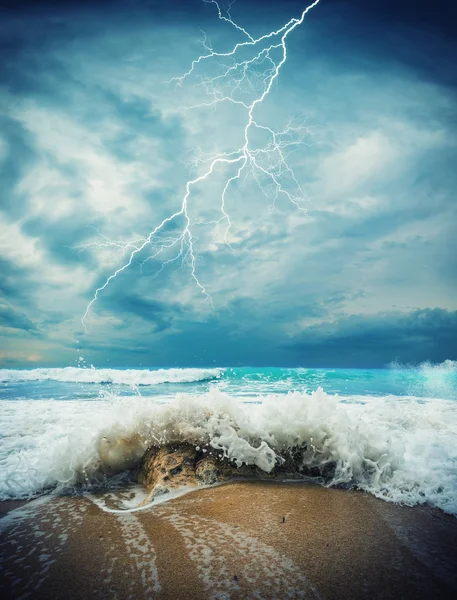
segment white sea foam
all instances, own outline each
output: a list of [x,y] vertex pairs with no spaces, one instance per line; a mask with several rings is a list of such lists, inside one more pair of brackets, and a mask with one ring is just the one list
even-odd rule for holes
[[347,484],[358,487],[387,500],[412,504],[426,502],[457,515],[457,402],[447,400],[389,396],[385,397],[357,396],[342,399],[326,394],[321,388],[310,394],[296,392],[285,395],[267,395],[249,403],[214,389],[200,397],[180,393],[173,399],[115,397],[91,402],[42,400],[1,402],[0,475],[0,499],[17,498],[35,494],[48,487],[67,489],[79,481],[94,480],[102,470],[112,473],[134,465],[148,445],[185,441],[210,449],[217,449],[238,463],[254,464],[267,472],[272,469],[278,457],[289,448],[306,443],[305,464],[309,467],[335,463],[336,469],[328,485]]
[[440,363],[434,363],[427,361],[417,365],[405,364],[394,362],[390,364],[390,368],[401,373],[406,373],[411,376],[411,380],[407,386],[410,394],[422,396],[448,398],[456,398],[457,372],[457,361],[448,359]]
[[442,397],[449,396],[455,388],[455,378],[457,374],[457,361],[449,360],[445,360],[444,362],[437,364],[426,362],[422,363],[419,368],[422,375],[425,381],[425,388],[428,394],[436,394]]
[[124,385],[147,386],[168,383],[188,383],[216,379],[221,376],[223,369],[203,369],[193,368],[181,369],[177,368],[152,370],[142,369],[105,369],[70,367],[63,368],[40,368],[28,370],[0,369],[0,382],[43,381],[55,381],[75,383],[111,383]]

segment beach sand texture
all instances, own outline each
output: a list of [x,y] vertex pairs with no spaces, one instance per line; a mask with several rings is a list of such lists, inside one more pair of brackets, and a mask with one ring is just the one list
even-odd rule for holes
[[[247,599],[324,598],[328,599],[393,598],[429,599],[457,597],[457,519],[429,507],[405,507],[386,503],[361,492],[324,488],[313,484],[266,482],[238,482],[196,491],[158,506],[135,512],[108,513],[87,497],[63,496],[17,509],[2,518],[0,551],[1,569],[0,598],[75,599],[91,598],[134,599]],[[3,503],[3,513],[20,504]]]

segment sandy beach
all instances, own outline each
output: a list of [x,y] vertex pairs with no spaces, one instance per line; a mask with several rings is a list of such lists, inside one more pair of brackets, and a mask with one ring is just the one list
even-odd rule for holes
[[64,496],[32,504],[2,503],[1,554],[1,598],[118,598],[198,599],[215,598],[262,598],[266,599],[301,598],[353,599],[364,598],[448,598],[457,593],[457,519],[429,507],[408,507],[389,504],[361,492],[324,488],[313,484],[265,482],[238,482],[193,492],[169,502],[137,512],[108,513],[87,497]]

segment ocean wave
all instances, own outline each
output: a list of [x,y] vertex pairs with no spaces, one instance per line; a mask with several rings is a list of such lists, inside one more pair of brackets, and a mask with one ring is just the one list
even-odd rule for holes
[[70,367],[63,368],[40,368],[28,370],[0,369],[0,382],[9,383],[32,381],[57,381],[71,383],[117,384],[124,385],[147,386],[169,383],[188,383],[213,380],[221,377],[224,369],[208,369],[190,368],[182,369],[178,368],[153,370],[141,369],[105,369]]
[[326,477],[326,485],[346,485],[365,490],[385,500],[409,504],[427,503],[457,515],[457,403],[447,400],[389,396],[384,397],[356,396],[342,399],[319,389],[311,394],[296,392],[283,396],[269,395],[258,397],[255,402],[246,402],[215,389],[198,397],[180,393],[170,401],[138,397],[128,399],[119,397],[88,403],[74,401],[59,404],[57,411],[54,401],[4,402],[0,446],[0,499],[34,496],[47,488],[67,490],[76,484],[96,482],[110,473],[135,468],[147,446],[185,442],[223,454],[237,464],[251,464],[269,473],[292,448],[305,447],[300,459],[304,473],[319,472]]
[[417,364],[403,364],[398,362],[394,362],[389,365],[391,369],[410,378],[406,386],[409,393],[413,395],[440,397],[452,399],[457,399],[457,361],[448,359],[440,363],[434,363],[427,361]]

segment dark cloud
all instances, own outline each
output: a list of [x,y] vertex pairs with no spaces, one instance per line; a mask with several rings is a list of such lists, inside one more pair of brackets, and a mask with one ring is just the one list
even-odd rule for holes
[[[139,363],[160,366],[180,365],[193,366],[215,364],[229,366],[279,366],[342,367],[381,368],[396,360],[405,363],[419,363],[427,360],[438,362],[448,359],[457,359],[457,313],[439,309],[424,309],[406,313],[381,313],[367,316],[357,315],[343,317],[331,322],[325,322],[308,327],[293,341],[279,331],[277,324],[265,321],[264,329],[254,326],[244,314],[231,313],[235,320],[230,322],[225,314],[214,315],[204,322],[182,323],[180,329],[160,339],[159,345],[151,332],[143,334],[127,343],[121,339],[112,343],[80,342],[87,358],[101,360],[107,356],[121,365]],[[243,319],[242,323],[236,321],[241,315]]]
[[39,245],[48,252],[55,261],[65,265],[84,264],[91,268],[95,267],[94,257],[90,253],[81,251],[78,247],[84,244],[88,239],[93,238],[94,231],[91,226],[90,215],[87,211],[78,213],[76,210],[69,219],[68,217],[51,221],[43,215],[32,217],[23,221],[22,230],[24,233],[39,240]]
[[3,138],[6,145],[4,158],[0,162],[0,210],[8,213],[9,217],[14,219],[26,212],[28,204],[28,199],[26,194],[19,192],[17,187],[23,176],[35,159],[35,154],[33,150],[33,145],[30,134],[16,121],[1,113],[1,95],[0,98],[0,136]]
[[29,300],[30,280],[29,281],[30,272],[26,269],[20,267],[7,260],[0,257],[0,298],[3,297],[14,303],[20,301],[22,305],[30,304]]
[[[400,74],[412,70],[419,77],[434,81],[440,81],[453,86],[457,86],[457,69],[456,62],[457,48],[455,34],[457,27],[457,4],[451,0],[440,0],[432,3],[425,0],[322,0],[309,19],[307,28],[300,33],[303,37],[313,41],[310,51],[321,56],[325,55],[336,64],[351,68],[375,70],[379,77],[394,70]],[[298,13],[302,8],[302,3],[296,0],[281,3],[281,14]],[[323,31],[327,32],[324,38],[320,35]]]
[[454,37],[457,20],[457,4],[451,0],[435,0],[432,4],[427,0],[328,0],[321,3],[326,6],[321,7],[329,13],[333,11],[344,12],[350,15],[357,11],[359,19],[371,20],[382,24],[385,28],[394,26],[403,25],[411,28],[415,27],[432,30],[440,33],[445,33]]
[[457,313],[437,308],[417,310],[404,314],[391,312],[372,315],[353,315],[328,323],[319,324],[308,328],[300,335],[300,339],[287,346],[291,353],[293,363],[320,366],[349,367],[354,364],[363,367],[382,367],[396,359],[405,362],[419,363],[428,360],[435,362],[457,358]]
[[87,359],[90,360],[90,354],[93,353],[98,359],[103,358],[117,356],[122,359],[119,363],[119,367],[123,365],[123,360],[128,362],[125,364],[131,364],[129,361],[129,355],[134,355],[134,363],[137,359],[136,356],[141,354],[143,358],[148,356],[150,352],[150,348],[143,342],[130,339],[126,345],[126,339],[119,337],[111,337],[109,342],[88,340],[84,339],[78,342],[69,343],[65,345],[66,348],[73,349],[83,352]]
[[0,303],[0,326],[14,329],[18,329],[36,335],[40,333],[37,325],[30,320],[24,313],[12,307]]
[[118,285],[115,291],[101,301],[101,305],[107,309],[110,314],[125,315],[133,315],[146,322],[154,324],[153,333],[160,333],[170,328],[174,318],[182,314],[182,308],[172,301],[168,302],[163,302],[147,298],[134,293],[129,293],[122,289],[123,285]]
[[[14,265],[11,236],[5,244],[5,258],[0,261],[0,292],[8,301],[0,305],[0,323],[24,335],[23,344],[45,330],[55,361],[63,361],[60,351],[84,348],[98,365],[107,359],[121,365],[247,365],[382,366],[396,358],[404,363],[456,358],[456,313],[438,308],[410,309],[417,306],[455,306],[456,262],[455,164],[456,130],[452,85],[457,81],[455,30],[457,4],[385,0],[322,0],[306,24],[290,41],[290,61],[275,91],[270,117],[291,104],[287,86],[293,87],[295,107],[315,110],[317,120],[329,130],[317,150],[307,148],[300,176],[315,197],[309,211],[314,221],[289,225],[290,212],[281,204],[268,222],[266,201],[232,244],[232,250],[200,251],[197,238],[198,275],[215,295],[215,311],[206,310],[198,290],[192,295],[188,265],[174,279],[172,267],[153,280],[160,265],[152,260],[139,269],[146,251],[102,293],[93,308],[107,327],[80,332],[81,344],[71,343],[87,300],[110,273],[98,271],[111,260],[93,250],[80,254],[75,247],[95,237],[93,227],[111,236],[110,225],[122,239],[144,235],[181,199],[188,168],[182,164],[190,129],[195,128],[205,144],[211,133],[208,123],[187,115],[171,116],[154,88],[157,64],[188,64],[187,46],[174,45],[181,31],[193,42],[207,25],[224,44],[231,30],[218,22],[214,8],[198,0],[167,3],[157,0],[53,2],[0,1],[0,136],[0,200],[6,229],[11,221],[26,238],[31,238],[46,267],[30,269],[24,252]],[[319,173],[319,161],[340,151],[373,130],[385,142],[368,172],[345,188],[345,172]],[[233,7],[234,16],[258,33],[302,11],[303,1],[267,2],[240,0]],[[237,226],[239,205],[251,202],[251,188],[233,187],[227,201]],[[70,281],[55,274],[72,274],[74,269],[78,298],[58,294]],[[117,198],[93,196],[92,182],[100,195],[123,168],[115,187]],[[86,133],[92,157],[103,154],[93,171],[83,154]],[[32,169],[44,178],[35,187],[21,184]],[[347,163],[346,171],[356,170],[366,157],[361,153]],[[377,201],[374,207],[356,204],[367,196]],[[383,165],[383,152],[395,154],[395,161]],[[163,235],[172,235],[176,222],[165,225]],[[120,266],[123,258],[113,252],[111,265]],[[145,203],[140,215],[133,210],[136,201]],[[326,183],[336,178],[335,190],[326,191]],[[43,119],[33,135],[35,117]],[[19,113],[32,107],[28,119]]]

